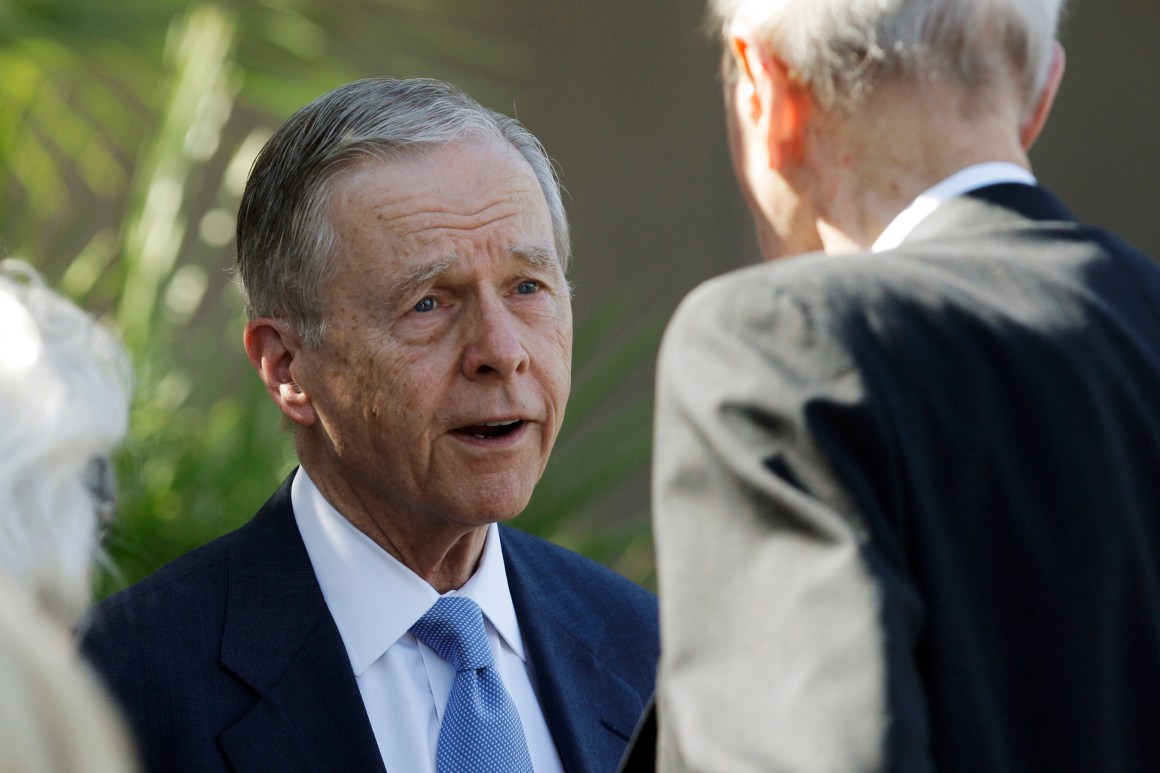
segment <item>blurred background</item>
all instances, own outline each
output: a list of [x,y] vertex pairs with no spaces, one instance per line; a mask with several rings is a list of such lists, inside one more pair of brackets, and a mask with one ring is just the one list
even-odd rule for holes
[[[134,581],[169,559],[246,521],[294,465],[291,442],[241,350],[242,309],[232,278],[234,217],[248,168],[265,139],[289,113],[335,85],[366,76],[431,76],[455,82],[489,107],[517,116],[541,139],[560,166],[574,235],[576,335],[574,392],[557,449],[532,503],[516,524],[585,553],[650,586],[655,583],[647,518],[652,369],[661,328],[681,297],[702,279],[758,260],[748,215],[734,187],[724,144],[715,46],[702,31],[702,0],[236,0],[232,2],[152,0],[0,0],[0,252],[35,264],[52,284],[120,330],[135,357],[137,383],[130,438],[120,455],[121,517],[109,545],[113,565],[99,585],[102,594]],[[1159,257],[1160,150],[1154,135],[1160,116],[1160,7],[1155,0],[1075,1],[1063,27],[1069,67],[1052,119],[1032,155],[1038,177],[1063,197],[1082,219],[1116,231]]]

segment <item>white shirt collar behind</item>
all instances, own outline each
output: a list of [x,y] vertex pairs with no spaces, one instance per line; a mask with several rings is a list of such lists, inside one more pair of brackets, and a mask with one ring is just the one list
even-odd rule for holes
[[951,199],[982,187],[1002,183],[1037,184],[1036,178],[1027,170],[1011,162],[986,162],[967,167],[951,175],[922,193],[888,225],[871,247],[871,252],[880,252],[897,247],[920,223],[940,206]]
[[[291,499],[296,521],[328,607],[338,628],[356,677],[363,673],[406,633],[440,596],[434,588],[355,527],[328,502],[303,468],[299,468],[291,485]],[[526,657],[508,584],[497,524],[490,524],[478,569],[463,587],[450,593],[468,596],[480,606],[486,619],[521,660]]]

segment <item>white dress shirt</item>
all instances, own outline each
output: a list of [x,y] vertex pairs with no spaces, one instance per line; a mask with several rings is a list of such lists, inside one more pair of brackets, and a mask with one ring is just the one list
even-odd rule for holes
[[[440,597],[431,586],[352,525],[323,496],[304,469],[299,469],[292,483],[291,498],[295,517],[324,597],[344,643],[385,767],[391,773],[423,773],[433,771],[440,725],[455,674],[451,666],[409,633],[409,629]],[[450,593],[468,596],[481,607],[496,668],[520,715],[533,766],[538,773],[563,771],[531,680],[520,631],[508,585],[497,525],[490,526],[478,569],[463,587]]]
[[871,252],[879,252],[897,247],[913,231],[915,227],[944,203],[955,197],[989,185],[1004,183],[1037,184],[1036,178],[1026,169],[1010,162],[986,162],[967,167],[953,174],[921,194],[888,225],[871,247]]

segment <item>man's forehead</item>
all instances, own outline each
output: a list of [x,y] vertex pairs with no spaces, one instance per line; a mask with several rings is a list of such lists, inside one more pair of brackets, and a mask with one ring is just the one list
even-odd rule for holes
[[[372,150],[359,155],[332,172],[329,183],[332,189],[355,191],[375,186],[377,181],[390,181],[398,186],[421,189],[439,184],[442,177],[452,175],[467,188],[481,185],[486,186],[497,180],[521,178],[540,184],[529,162],[517,149],[504,139],[480,135],[459,140],[394,148],[380,152]],[[399,197],[404,197],[412,191],[403,191]]]
[[551,228],[551,213],[539,181],[526,161],[512,148],[510,154],[493,152],[495,148],[467,148],[465,152],[432,153],[421,157],[406,158],[368,159],[350,167],[331,181],[329,211],[332,222],[339,231],[361,227],[386,228],[397,235],[425,241],[432,236],[486,226],[494,221],[517,218]]

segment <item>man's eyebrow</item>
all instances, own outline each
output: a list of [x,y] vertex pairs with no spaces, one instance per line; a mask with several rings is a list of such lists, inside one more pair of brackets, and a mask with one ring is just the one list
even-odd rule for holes
[[[396,294],[403,296],[407,295],[428,283],[454,266],[461,258],[457,255],[451,255],[413,267],[393,286]],[[521,244],[510,247],[509,252],[514,258],[545,269],[559,268],[559,262],[553,249],[539,245],[525,245]]]
[[406,295],[421,287],[449,269],[459,260],[459,256],[451,255],[440,259],[413,267],[395,284],[395,291],[401,295]]
[[553,249],[539,245],[520,244],[510,248],[509,252],[514,257],[542,268],[558,268],[560,263]]

